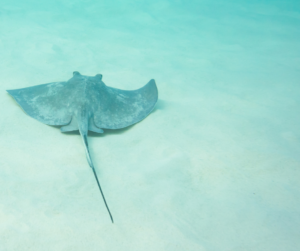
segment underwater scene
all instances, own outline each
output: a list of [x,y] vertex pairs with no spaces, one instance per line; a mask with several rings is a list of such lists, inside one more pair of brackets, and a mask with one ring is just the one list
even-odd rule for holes
[[156,0],[150,1],[124,0],[56,0],[48,1],[26,0],[0,0],[0,251],[80,251],[85,250],[142,251],[300,251],[300,2],[293,0],[236,1],[202,0]]

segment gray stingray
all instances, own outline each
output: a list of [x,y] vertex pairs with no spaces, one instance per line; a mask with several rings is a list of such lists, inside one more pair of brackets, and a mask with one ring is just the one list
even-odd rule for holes
[[89,151],[88,143],[87,139],[88,131],[103,133],[103,129],[120,129],[134,124],[145,118],[153,110],[158,98],[158,92],[155,81],[152,79],[146,85],[139,89],[131,91],[118,89],[106,86],[102,81],[102,75],[98,74],[93,77],[81,75],[79,72],[75,71],[72,78],[65,82],[57,82],[39,85],[20,89],[6,90],[17,102],[29,116],[47,125],[61,126],[61,132],[66,132],[79,130],[81,136],[84,144],[87,161],[92,169],[102,196],[112,222],[114,221],[107,204],[98,179]]

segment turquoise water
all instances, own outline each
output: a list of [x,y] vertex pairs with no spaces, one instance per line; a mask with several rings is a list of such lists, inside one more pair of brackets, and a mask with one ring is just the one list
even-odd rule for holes
[[[300,172],[300,41],[300,4],[296,1],[92,1],[2,1],[0,5],[0,84],[1,91],[0,122],[0,250],[184,250],[231,251],[250,250],[295,251],[300,249],[299,184]],[[5,90],[70,79],[74,70],[86,75],[103,74],[103,80],[107,85],[123,89],[137,89],[154,77],[159,91],[159,100],[155,109],[145,120],[126,130],[106,131],[103,136],[92,135],[89,139],[92,156],[115,221],[112,226],[87,163],[79,135],[62,135],[59,130],[33,120],[22,111]]]

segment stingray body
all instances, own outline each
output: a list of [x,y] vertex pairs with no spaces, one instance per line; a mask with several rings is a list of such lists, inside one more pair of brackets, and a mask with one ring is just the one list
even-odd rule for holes
[[17,102],[29,116],[47,125],[61,126],[61,132],[66,132],[79,130],[81,136],[84,144],[87,161],[92,169],[102,196],[106,207],[113,223],[113,219],[105,199],[89,152],[88,141],[87,142],[88,131],[103,133],[103,129],[118,129],[126,127],[136,123],[145,118],[153,110],[158,98],[158,92],[154,79],[150,80],[144,87],[132,91],[122,90],[106,86],[102,81],[102,75],[98,74],[93,77],[81,75],[79,72],[74,72],[73,76],[70,80],[63,82],[57,82],[39,85],[20,89],[6,90]]

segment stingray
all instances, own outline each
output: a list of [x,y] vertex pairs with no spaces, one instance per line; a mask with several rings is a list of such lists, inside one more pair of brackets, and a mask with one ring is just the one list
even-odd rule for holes
[[94,76],[85,76],[75,71],[72,78],[64,82],[56,82],[39,85],[20,89],[6,90],[16,101],[29,116],[45,124],[55,126],[61,126],[61,132],[79,131],[84,144],[87,161],[92,170],[105,205],[113,224],[113,218],[106,201],[90,155],[88,143],[88,131],[99,133],[104,133],[103,129],[119,129],[127,127],[136,123],[142,120],[153,110],[158,98],[158,92],[156,84],[153,79],[140,89],[134,90],[122,90],[106,86],[102,80],[102,75],[98,74]]

